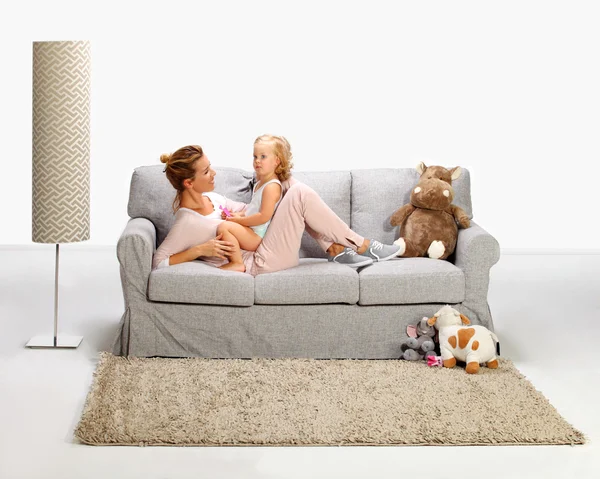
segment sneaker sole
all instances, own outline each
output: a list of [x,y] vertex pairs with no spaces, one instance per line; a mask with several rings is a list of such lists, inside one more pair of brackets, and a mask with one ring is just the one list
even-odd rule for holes
[[366,260],[359,263],[343,263],[335,261],[332,261],[332,262],[353,268],[358,268],[372,264],[374,263],[371,259],[366,259]]
[[396,252],[391,255],[387,257],[378,259],[377,261],[380,262],[389,260],[394,258],[397,257],[398,251],[400,250],[399,248]]
[[374,261],[366,261],[366,262],[347,264],[345,265],[356,269],[365,266],[370,265],[374,263]]

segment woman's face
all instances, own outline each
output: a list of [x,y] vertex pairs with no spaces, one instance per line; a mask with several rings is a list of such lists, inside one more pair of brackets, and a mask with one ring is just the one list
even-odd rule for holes
[[198,193],[210,192],[214,190],[214,177],[216,176],[216,172],[211,167],[211,165],[205,153],[195,164],[195,177],[191,180],[185,180],[191,189]]

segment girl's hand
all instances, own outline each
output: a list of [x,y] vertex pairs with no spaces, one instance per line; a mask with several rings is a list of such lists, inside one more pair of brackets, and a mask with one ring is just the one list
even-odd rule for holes
[[208,241],[205,243],[195,246],[199,256],[216,257],[221,259],[225,259],[231,256],[235,251],[235,246],[233,243],[221,240],[222,234],[220,234],[213,239]]
[[221,219],[226,220],[230,219],[231,218],[239,218],[244,216],[246,215],[242,212],[243,213],[231,213],[230,217],[226,215],[225,212],[222,212],[221,215]]
[[226,218],[227,221],[230,221],[235,223],[239,223],[239,220],[243,218],[245,215],[242,213],[232,213],[232,215],[231,216]]

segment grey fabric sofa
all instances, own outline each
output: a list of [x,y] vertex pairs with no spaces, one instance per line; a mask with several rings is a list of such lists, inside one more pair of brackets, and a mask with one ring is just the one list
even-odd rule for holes
[[[247,274],[222,271],[200,261],[195,261],[151,271],[153,253],[166,236],[175,219],[171,209],[174,191],[165,176],[161,165],[137,167],[132,176],[128,208],[129,220],[117,244],[125,307],[113,349],[114,354],[147,357],[153,356],[230,358],[277,357],[398,359],[407,325],[434,314],[443,304],[449,304],[470,318],[473,323],[493,328],[487,297],[490,269],[499,259],[499,243],[474,221],[469,229],[460,230],[455,253],[447,261],[425,258],[395,259],[356,270],[326,261],[326,256],[308,234],[304,234],[299,266],[280,272],[253,277]],[[295,178],[314,188],[332,209],[359,234],[391,244],[398,236],[398,231],[389,224],[390,215],[400,206],[408,202],[411,190],[418,180],[418,173],[412,168],[400,169],[373,169],[327,172],[294,172]],[[216,191],[238,201],[250,202],[253,179],[252,172],[229,168],[217,168]],[[455,202],[472,217],[469,171],[464,168],[461,177],[454,182]]]

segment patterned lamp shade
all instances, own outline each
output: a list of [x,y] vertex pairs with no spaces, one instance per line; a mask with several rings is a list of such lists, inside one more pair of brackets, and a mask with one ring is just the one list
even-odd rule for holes
[[90,236],[90,46],[88,41],[60,41],[56,42],[33,42],[33,156],[32,167],[33,173],[32,196],[32,241],[39,243],[67,243],[88,240]]

